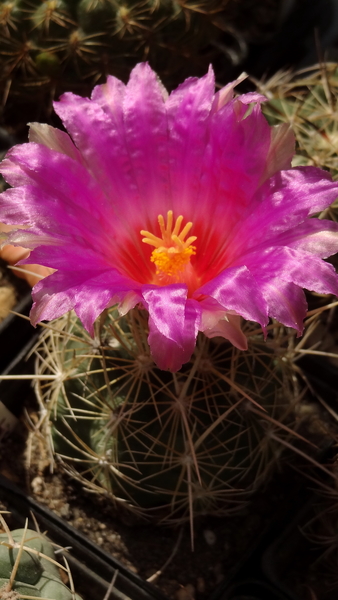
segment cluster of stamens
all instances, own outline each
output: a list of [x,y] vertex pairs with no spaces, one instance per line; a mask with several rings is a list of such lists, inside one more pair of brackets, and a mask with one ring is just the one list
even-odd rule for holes
[[167,211],[167,221],[166,225],[163,215],[159,215],[158,220],[162,237],[158,237],[149,231],[143,230],[140,232],[143,237],[142,242],[155,247],[151,255],[151,261],[156,265],[156,274],[160,276],[168,276],[172,278],[176,278],[183,272],[185,267],[189,262],[192,255],[196,254],[196,247],[191,244],[198,238],[195,236],[190,236],[185,240],[193,225],[192,222],[188,222],[180,232],[184,216],[180,215],[174,222],[173,215],[173,210]]

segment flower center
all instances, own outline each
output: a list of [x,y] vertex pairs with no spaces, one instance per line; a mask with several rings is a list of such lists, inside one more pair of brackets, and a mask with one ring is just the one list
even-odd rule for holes
[[188,222],[181,231],[183,217],[181,214],[174,222],[173,217],[173,210],[167,211],[167,221],[166,225],[163,215],[159,215],[158,218],[161,234],[161,238],[156,236],[150,232],[143,230],[140,232],[143,237],[142,242],[155,247],[151,255],[150,260],[156,265],[156,274],[160,276],[167,276],[177,279],[190,261],[190,257],[196,253],[196,247],[191,244],[198,238],[195,236],[191,236],[185,239],[193,226],[192,222]]

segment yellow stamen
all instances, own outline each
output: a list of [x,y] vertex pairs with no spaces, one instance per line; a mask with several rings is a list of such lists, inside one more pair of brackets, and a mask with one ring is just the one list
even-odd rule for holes
[[184,269],[189,262],[192,255],[196,254],[196,247],[191,245],[197,238],[196,236],[191,236],[185,239],[193,226],[192,222],[188,222],[180,232],[183,219],[182,214],[177,218],[173,226],[173,210],[167,211],[167,221],[166,225],[163,215],[159,215],[158,220],[162,237],[158,237],[150,232],[143,230],[139,233],[144,236],[142,242],[155,247],[151,255],[151,261],[157,266],[156,275],[166,275],[170,277],[177,277]]

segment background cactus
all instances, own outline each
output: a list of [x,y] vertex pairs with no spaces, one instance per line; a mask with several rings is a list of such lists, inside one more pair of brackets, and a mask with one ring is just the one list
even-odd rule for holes
[[104,81],[108,72],[126,81],[131,69],[137,62],[148,60],[168,88],[173,88],[188,76],[205,74],[211,62],[221,80],[228,80],[232,65],[241,61],[246,53],[248,42],[257,41],[261,42],[273,34],[284,4],[279,0],[265,0],[258,5],[250,0],[153,0],[4,0],[0,6],[0,106],[6,106],[5,122],[18,118],[18,104],[24,105],[26,119],[45,119],[53,97],[66,90],[72,90],[87,96],[95,83]]
[[55,600],[82,600],[79,596],[69,589],[62,581],[60,574],[60,569],[68,570],[56,561],[52,545],[43,535],[27,528],[10,531],[2,516],[1,521],[5,532],[0,534],[0,597],[12,598],[33,597]]
[[247,325],[246,332],[249,338],[249,350],[243,353],[219,338],[209,340],[201,335],[191,361],[177,373],[163,372],[153,364],[148,348],[146,313],[137,309],[121,319],[112,308],[97,327],[95,340],[91,339],[73,313],[55,321],[46,329],[36,350],[36,388],[41,418],[40,427],[57,459],[70,474],[81,481],[87,489],[103,494],[116,504],[121,503],[137,513],[152,515],[173,521],[200,513],[227,514],[241,506],[249,494],[268,478],[272,466],[280,461],[283,449],[290,448],[297,438],[297,420],[294,409],[299,397],[298,382],[296,377],[294,341],[283,327],[275,325],[267,342],[263,341],[260,332]]
[[268,98],[268,102],[262,106],[263,110],[270,124],[290,123],[295,134],[297,143],[296,155],[293,160],[293,166],[304,165],[317,166],[329,170],[334,179],[338,179],[338,127],[337,116],[338,94],[338,68],[336,63],[324,63],[295,73],[289,72],[279,72],[266,82],[255,82],[259,90]]

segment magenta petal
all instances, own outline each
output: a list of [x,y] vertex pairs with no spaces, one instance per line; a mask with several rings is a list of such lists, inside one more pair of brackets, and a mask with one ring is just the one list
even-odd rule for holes
[[81,98],[68,93],[63,95],[60,102],[55,104],[55,109],[63,121],[86,161],[88,166],[108,196],[115,200],[114,206],[125,228],[130,228],[135,218],[135,227],[148,227],[150,211],[153,204],[157,216],[162,209],[158,204],[160,198],[164,202],[169,193],[169,174],[167,150],[167,121],[163,88],[155,74],[147,64],[139,64],[132,71],[127,86],[118,83],[116,79],[110,78],[104,86],[93,91],[92,100]]
[[271,278],[261,284],[261,289],[269,307],[269,316],[275,319],[286,326],[294,328],[300,335],[303,330],[303,321],[306,316],[307,310],[307,304],[304,292],[300,287],[292,283],[285,282],[278,278]]
[[229,83],[221,89],[215,93],[212,109],[212,113],[216,112],[231,101],[234,95],[234,88],[247,78],[247,74],[243,74],[235,80]]
[[200,320],[200,310],[198,304],[192,300],[187,300],[187,291],[185,286],[171,285],[160,288],[155,286],[145,286],[142,290],[143,301],[149,313],[149,345],[156,364],[161,368],[176,371],[181,368],[182,364],[188,361],[194,349]]
[[32,251],[29,258],[29,263],[41,264],[49,267],[54,268],[66,273],[70,271],[74,272],[79,271],[97,273],[105,271],[109,268],[106,261],[98,253],[84,245],[62,245],[46,246],[42,245]]
[[266,159],[269,152],[271,141],[271,129],[258,107],[254,107],[251,113],[244,119],[238,116],[235,103],[231,102],[211,117],[209,127],[209,141],[206,148],[200,189],[195,212],[211,211],[225,235],[246,216],[247,211],[251,211],[252,197],[256,192],[266,168]]
[[335,199],[337,195],[337,183],[332,181],[330,175],[320,169],[309,167],[302,167],[277,173],[265,183],[261,187],[251,200],[251,209],[250,214],[242,219],[233,230],[228,241],[228,259],[231,265],[235,257],[236,263],[239,256],[251,248],[269,246],[274,245],[274,239],[279,235],[297,226],[309,216],[328,207]]
[[[93,217],[110,216],[111,212],[109,204],[100,187],[84,166],[65,155],[35,143],[29,143],[16,146],[8,152],[5,159],[1,164],[0,171],[8,182],[15,187],[23,186],[23,195],[28,187],[31,197],[24,196],[24,200],[22,208],[24,214],[29,213],[31,201],[40,202],[43,214],[53,210],[64,209],[70,218],[76,213],[77,222],[82,223],[81,210],[86,217],[86,211],[90,212]],[[38,214],[34,213],[34,221],[38,221]],[[55,225],[62,219],[61,213]],[[48,210],[45,205],[50,205]]]
[[[260,104],[263,98],[256,93],[233,98],[234,81],[215,94],[212,67],[203,78],[190,78],[169,95],[148,64],[140,64],[133,69],[127,85],[112,76],[94,89],[90,100],[67,92],[54,106],[69,134],[46,125],[32,124],[29,143],[11,149],[1,166],[2,173],[14,188],[1,194],[0,221],[19,226],[5,239],[30,249],[32,254],[23,262],[35,261],[58,271],[35,286],[32,320],[53,319],[73,308],[88,330],[93,333],[93,322],[105,308],[117,302],[120,314],[125,314],[138,303],[149,311],[149,341],[154,359],[161,367],[176,370],[192,355],[199,329],[209,336],[222,335],[239,348],[246,348],[246,339],[240,328],[240,317],[258,322],[264,329],[270,316],[300,331],[306,311],[303,287],[321,293],[338,293],[338,278],[332,266],[322,260],[338,250],[338,224],[309,217],[328,207],[338,197],[338,182],[332,182],[328,173],[316,168],[290,168],[294,142],[293,134],[286,125],[271,128],[262,114]],[[179,222],[171,231],[171,217]]]
[[114,122],[117,129],[120,125],[122,117],[123,119],[122,110],[122,105],[126,87],[124,83],[112,75],[108,75],[107,78],[106,83],[96,86],[93,90],[91,96],[91,100],[102,108],[108,118]]
[[214,96],[214,75],[211,68],[208,74],[200,79],[188,80],[171,93],[166,103],[168,126],[168,153],[172,198],[172,209],[179,214],[190,214],[198,193],[204,161],[204,155],[209,134],[208,120]]
[[[3,193],[0,209],[0,220],[5,223],[13,225],[22,224],[29,225],[29,229],[19,230],[15,233],[16,242],[31,249],[40,244],[63,245],[71,242],[76,247],[75,241],[79,241],[82,235],[82,245],[88,247],[91,242],[97,247],[97,238],[95,232],[98,222],[95,218],[94,209],[92,214],[79,206],[73,204],[71,199],[68,204],[66,199],[62,202],[53,202],[53,194],[45,191],[42,187],[27,185],[27,186],[9,189]],[[111,236],[105,237],[101,227],[101,233],[100,244],[103,249],[107,244],[111,247]],[[67,227],[63,224],[67,221]]]
[[124,86],[119,89],[119,102],[116,102],[115,112],[110,114],[101,107],[99,103],[67,93],[62,96],[59,102],[55,103],[55,110],[62,120],[87,164],[87,168],[99,184],[106,197],[111,199],[116,213],[120,214],[122,208],[121,219],[125,219],[125,213],[131,207],[140,204],[140,198],[130,161],[129,153],[126,140],[126,134],[124,126],[123,113]]
[[246,319],[256,321],[264,327],[268,321],[268,309],[267,304],[256,282],[249,271],[246,266],[228,268],[215,278],[204,285],[195,293],[199,295],[208,296],[214,299],[227,311],[231,310],[240,315]]
[[242,258],[243,262],[249,269],[256,281],[258,285],[272,280],[279,279],[285,282],[293,283],[300,287],[319,293],[328,294],[332,293],[338,296],[338,277],[332,265],[323,261],[315,255],[307,252],[286,247],[269,248],[262,252],[256,251]]
[[237,100],[244,104],[259,103],[265,102],[267,101],[267,97],[259,93],[255,92],[248,92],[248,93],[241,95]]
[[72,159],[77,161],[83,163],[82,156],[72,141],[68,134],[60,130],[46,124],[38,123],[30,123],[29,136],[29,142],[41,144],[50,149],[67,155]]
[[57,272],[40,281],[33,289],[32,293],[34,302],[30,315],[33,325],[42,320],[52,320],[61,316],[73,308],[89,333],[93,335],[93,323],[106,307],[114,303],[122,302],[124,297],[132,290],[132,282],[120,276],[117,272],[112,270],[103,272],[81,271]]
[[219,320],[212,328],[204,329],[203,332],[208,338],[212,338],[220,336],[228,340],[237,348],[241,350],[247,350],[248,346],[247,338],[241,329],[241,317],[236,315],[232,315],[228,313],[226,317]]
[[307,252],[312,253],[322,258],[326,258],[332,255],[338,251],[338,223],[322,219],[314,219],[312,218],[300,224],[295,228],[285,232],[280,235],[275,237],[274,242],[275,245],[287,246]]
[[[123,106],[124,125],[126,134],[126,140],[131,164],[139,193],[147,210],[142,218],[144,225],[147,223],[148,215],[154,212],[156,216],[163,211],[163,206],[168,205],[168,209],[172,208],[171,203],[169,181],[168,154],[168,129],[166,111],[163,94],[163,88],[156,75],[147,64],[139,64],[132,70],[126,90]],[[138,210],[142,215],[143,209],[139,205]]]
[[[212,112],[215,112],[219,110],[233,99],[234,93],[234,88],[247,78],[247,75],[244,73],[238,77],[235,81],[229,83],[216,93],[215,96],[212,108]],[[237,99],[244,104],[249,104],[255,102],[264,102],[268,99],[260,93],[250,92],[241,96]]]
[[269,151],[266,160],[265,170],[261,182],[262,183],[280,170],[290,169],[292,159],[295,153],[295,135],[290,125],[286,123],[278,125],[271,128],[271,139]]

